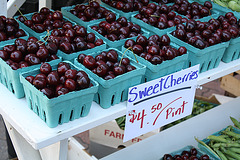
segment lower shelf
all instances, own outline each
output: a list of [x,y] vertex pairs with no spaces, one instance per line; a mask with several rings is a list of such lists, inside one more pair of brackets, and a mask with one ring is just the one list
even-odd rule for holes
[[240,109],[239,105],[240,101],[240,97],[221,105],[215,108],[205,112],[199,115],[170,128],[161,132],[160,133],[142,141],[105,157],[100,160],[117,160],[121,159],[142,160],[146,159],[151,160],[159,160],[164,154],[169,153],[182,148],[185,146],[190,145],[197,147],[197,143],[194,138],[195,137],[200,138],[198,139],[203,139],[209,135],[224,128],[229,125],[233,125],[229,117],[231,116],[240,119]]

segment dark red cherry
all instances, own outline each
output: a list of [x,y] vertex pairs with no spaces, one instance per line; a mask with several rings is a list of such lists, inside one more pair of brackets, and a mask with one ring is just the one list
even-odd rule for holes
[[59,72],[53,71],[51,72],[47,75],[47,83],[52,86],[57,86],[59,84],[60,80],[58,73]]
[[84,58],[83,63],[83,65],[89,69],[91,69],[95,68],[96,64],[96,62],[93,56],[89,55],[88,55]]
[[83,89],[88,88],[90,84],[90,80],[89,77],[83,76],[79,77],[81,76],[77,77],[76,83],[77,81],[77,86],[79,89]]
[[64,87],[68,89],[70,91],[74,91],[76,88],[76,82],[72,79],[66,79],[65,84],[64,82]]
[[45,63],[41,64],[40,68],[40,72],[46,75],[48,75],[52,70],[52,68],[50,64],[48,63]]

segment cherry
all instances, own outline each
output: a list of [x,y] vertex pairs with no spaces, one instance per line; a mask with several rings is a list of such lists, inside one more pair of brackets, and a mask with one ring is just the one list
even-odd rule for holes
[[66,79],[65,84],[64,82],[64,87],[68,89],[70,91],[74,91],[76,88],[76,82],[72,79]]
[[15,50],[17,51],[13,51],[10,55],[10,59],[14,61],[15,62],[20,62],[21,61],[23,57],[22,52]]
[[49,99],[54,97],[54,93],[51,89],[47,88],[43,88],[42,90],[41,88],[41,92],[43,92],[43,94],[47,96]]
[[83,63],[83,65],[87,67],[88,69],[92,69],[95,68],[96,64],[96,62],[94,58],[92,57],[94,56],[88,55],[84,58]]
[[80,89],[84,89],[89,87],[90,83],[90,81],[89,77],[83,76],[79,76],[79,78],[78,76],[76,80],[77,84],[77,87]]
[[115,75],[121,75],[125,73],[125,67],[121,66],[115,66],[113,70]]
[[116,51],[112,49],[108,51],[106,57],[108,58],[106,59],[113,62],[117,62],[118,58],[118,54],[117,51]]
[[47,83],[52,86],[55,86],[59,84],[60,80],[58,73],[59,72],[53,71],[51,72],[47,75]]
[[31,83],[32,85],[33,83],[33,81],[35,77],[33,76],[27,76],[25,79]]
[[64,95],[70,92],[69,91],[67,88],[63,87],[58,90],[57,91],[56,95],[57,93],[57,96]]
[[77,70],[73,69],[69,69],[65,71],[65,77],[68,79],[75,79],[77,75]]
[[0,58],[1,58],[6,61],[9,57],[9,55],[6,51],[2,50],[0,50]]
[[46,75],[48,75],[52,70],[52,69],[51,65],[47,63],[42,63],[44,64],[41,64],[40,68],[40,72]]

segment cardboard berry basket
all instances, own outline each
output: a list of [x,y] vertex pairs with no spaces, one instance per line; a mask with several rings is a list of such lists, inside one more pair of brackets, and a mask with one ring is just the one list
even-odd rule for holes
[[[105,20],[105,18],[97,19],[89,21],[86,22],[82,20],[70,12],[70,10],[74,8],[77,5],[75,5],[71,6],[63,7],[62,6],[61,11],[63,14],[65,16],[71,20],[75,22],[79,25],[86,27],[91,24],[94,23],[100,22],[104,20]],[[112,10],[108,8],[108,10],[113,11],[111,12],[115,13],[117,19],[119,16],[120,15],[116,13]],[[88,3],[84,3],[83,5],[88,5]],[[100,6],[105,8],[104,6],[100,5]]]
[[[215,160],[213,157],[201,150],[191,145],[187,146],[186,146],[180,149],[170,153],[165,153],[168,154],[169,154],[174,157],[174,155],[182,155],[180,154],[184,151],[186,151],[190,152],[191,149],[194,148],[197,150],[197,155],[196,156],[200,159],[201,156],[207,154],[209,156],[210,160]],[[160,158],[160,160],[165,160],[162,158]]]
[[[94,73],[90,70],[85,67],[75,59],[74,62],[75,65],[86,68],[84,70],[99,83],[99,88],[97,93],[94,97],[94,101],[96,101],[101,107],[105,109],[111,107],[111,106],[127,100],[128,93],[128,89],[133,86],[137,85],[141,83],[142,76],[145,74],[146,68],[146,67],[138,63],[137,63],[130,58],[130,64],[137,68],[136,69],[126,73],[119,75],[112,79],[106,80],[105,80]],[[116,50],[118,54],[118,61],[120,60],[122,56],[122,52],[114,48],[109,48],[105,50],[102,50],[104,51],[108,51],[112,49]],[[96,53],[90,54],[94,57],[103,52],[101,51]],[[124,55],[123,58],[128,56]]]
[[[141,57],[135,54],[135,56],[132,51],[128,50],[123,46],[122,47],[122,52],[125,52],[126,50],[126,54],[134,60],[136,55],[138,62],[146,66],[146,72],[142,80],[142,82],[147,82],[164,76],[175,72],[179,71],[184,68],[187,62],[189,54],[190,54],[188,50],[186,54],[179,56],[176,57],[171,60],[166,60],[164,61],[160,64],[155,65]],[[170,45],[178,50],[179,46],[171,42]]]
[[[0,81],[3,85],[7,87],[9,91],[13,93],[16,97],[17,98],[22,98],[25,96],[23,87],[20,81],[20,79],[19,74],[27,71],[32,70],[35,68],[40,67],[41,64],[33,65],[28,67],[20,68],[16,70],[13,70],[4,60],[0,58]],[[54,64],[59,63],[62,59],[60,56],[59,59],[53,60],[48,63],[50,64]],[[10,43],[3,46],[0,46],[0,50],[2,50],[4,46],[8,45],[12,45],[15,43]]]
[[[15,16],[14,19],[17,20],[17,21],[22,28],[26,30],[29,34],[29,35],[37,38],[40,39],[40,38],[48,35],[48,33],[49,32],[45,31],[41,33],[38,33],[24,24],[25,23],[20,22],[18,19],[19,16]],[[23,15],[29,20],[30,20],[34,13],[29,13],[27,14]],[[74,25],[75,25],[77,24],[66,17],[64,15],[63,18],[65,21],[69,21],[70,22]],[[50,34],[52,30],[51,30],[49,34]],[[55,12],[52,10],[51,10],[51,11]]]
[[134,15],[138,13],[138,11],[126,12],[124,12],[109,5],[101,1],[100,5],[106,8],[107,9],[114,11],[116,13],[121,17],[121,16],[126,17],[129,21],[131,17],[131,15],[135,14]]
[[[90,83],[94,84],[90,88],[82,89],[84,90],[73,91],[63,95],[50,99],[25,79],[28,76],[34,76],[41,72],[39,67],[33,70],[20,74],[20,80],[23,85],[26,98],[28,105],[28,107],[32,110],[46,123],[48,127],[53,128],[61,124],[66,123],[73,120],[78,118],[87,116],[90,110],[94,95],[98,89],[98,83],[90,77]],[[71,69],[84,70],[78,67],[68,61],[63,61],[68,63],[71,67]],[[58,64],[54,64],[56,65],[51,65],[53,70],[57,69]]]
[[[79,54],[83,53],[86,54],[91,54],[91,53],[106,49],[107,48],[107,44],[104,40],[104,43],[102,45],[98,46],[96,46],[93,48],[80,51],[71,53],[72,54],[68,54],[64,52],[59,49],[58,48],[58,52],[57,55],[61,57],[62,57],[63,60],[65,60],[73,62],[75,58],[77,58]],[[96,39],[100,39],[99,38],[96,34]]]
[[185,46],[187,49],[187,50],[191,52],[191,54],[189,54],[187,65],[187,67],[196,66],[194,65],[200,64],[200,66],[199,73],[204,72],[214,68],[218,67],[219,64],[227,47],[229,46],[229,40],[228,42],[224,42],[202,49],[197,48],[175,37],[171,35],[172,34],[168,32],[168,36],[170,37],[171,41],[181,46]]
[[[222,160],[215,154],[217,153],[214,153],[208,148],[200,143],[198,143],[198,147],[203,151],[212,157],[216,160]],[[222,131],[226,130],[228,127],[225,128],[219,131],[212,134],[212,135],[216,136],[220,136]],[[235,134],[236,133],[240,134],[240,130],[232,126],[232,130]],[[208,145],[210,143],[210,139],[205,138],[206,139],[204,139],[201,141]]]
[[160,36],[161,36],[167,33],[168,32],[175,30],[176,29],[175,25],[174,27],[170,27],[165,29],[160,29],[156,27],[146,23],[141,20],[134,17],[134,16],[137,14],[131,16],[131,22],[138,24],[140,26],[148,31],[149,31],[150,35],[149,33],[150,36],[156,34]]
[[[112,41],[100,34],[96,31],[91,28],[92,26],[97,25],[97,27],[99,23],[95,23],[90,25],[87,27],[88,32],[92,32],[100,38],[105,42],[106,42],[107,46],[107,48],[115,48],[119,50],[121,50],[122,45],[124,45],[124,43],[127,39],[131,39],[136,40],[137,36],[124,39],[116,40],[117,41]],[[141,33],[142,35],[147,37],[149,36],[149,32],[144,29],[141,26]]]
[[[13,38],[15,39],[12,39],[4,41],[0,41],[0,46],[4,46],[11,43],[14,43],[17,38]],[[23,30],[24,31],[26,35],[22,37],[17,37],[19,38],[27,40],[29,38],[29,34],[24,28],[19,26],[19,28]]]

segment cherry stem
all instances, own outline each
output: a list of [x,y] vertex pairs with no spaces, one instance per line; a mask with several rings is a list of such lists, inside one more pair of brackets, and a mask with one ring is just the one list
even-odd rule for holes
[[[49,30],[47,30],[47,34],[41,39],[38,41],[37,42],[43,41],[41,42],[44,42],[39,45],[41,45],[48,41],[50,34]],[[47,38],[45,41],[46,36]]]
[[209,14],[212,20],[215,21],[211,14],[211,12],[212,8],[209,9]]
[[136,56],[132,49],[132,47],[130,47],[126,49],[122,55],[119,65],[120,67],[121,65],[121,64],[123,57],[127,50],[131,50],[133,54],[135,57],[137,64],[138,62],[137,57]]
[[160,16],[155,15],[151,15],[151,17],[155,17],[159,18]]
[[21,15],[21,17],[22,15],[27,22],[27,19],[22,13],[19,8],[15,5],[13,5],[17,8],[18,11]]

